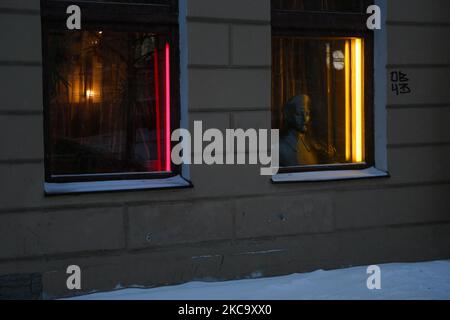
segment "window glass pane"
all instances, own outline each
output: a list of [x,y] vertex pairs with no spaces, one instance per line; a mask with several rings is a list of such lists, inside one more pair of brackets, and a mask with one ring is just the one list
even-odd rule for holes
[[360,0],[272,0],[272,8],[276,10],[287,10],[310,11],[316,11],[339,12],[352,12],[359,13],[364,11],[364,1]]
[[170,160],[166,157],[168,145],[167,126],[169,115],[170,89],[165,83],[170,83],[168,53],[170,48],[165,38],[152,33],[116,32],[105,30],[88,31],[84,30],[79,32],[63,31],[48,31],[47,64],[49,87],[49,108],[50,166],[52,175],[99,174],[170,171]]
[[280,166],[285,167],[355,163],[364,163],[364,91],[363,40],[358,38],[315,38],[273,37],[272,90],[272,113],[273,127],[280,129]]

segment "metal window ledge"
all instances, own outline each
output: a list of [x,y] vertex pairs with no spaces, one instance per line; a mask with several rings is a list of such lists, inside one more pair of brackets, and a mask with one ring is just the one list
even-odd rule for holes
[[135,180],[121,180],[107,181],[85,182],[61,183],[45,183],[44,187],[46,195],[78,194],[83,193],[105,192],[138,190],[159,189],[167,189],[188,188],[192,187],[192,183],[179,176],[161,179]]
[[311,182],[337,181],[344,180],[351,180],[362,179],[375,178],[390,177],[389,173],[375,168],[376,167],[372,167],[367,169],[361,170],[342,170],[328,171],[306,172],[289,173],[273,175],[272,182],[276,184],[279,183]]

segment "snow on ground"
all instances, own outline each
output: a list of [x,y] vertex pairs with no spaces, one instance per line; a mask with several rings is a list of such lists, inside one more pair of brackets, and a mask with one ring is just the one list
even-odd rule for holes
[[359,267],[329,271],[318,271],[310,273],[268,278],[222,282],[193,282],[181,285],[147,289],[128,289],[104,293],[98,293],[74,298],[81,300],[234,300],[337,300],[345,299],[354,300],[362,299],[366,300],[393,299],[407,300],[426,299],[450,300],[450,261],[431,262],[410,264],[392,264],[378,265],[381,269],[381,290],[368,290],[367,285],[367,267]]

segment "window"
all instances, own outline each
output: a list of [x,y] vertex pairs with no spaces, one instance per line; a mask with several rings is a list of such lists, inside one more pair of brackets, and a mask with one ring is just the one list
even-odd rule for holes
[[370,168],[374,164],[373,145],[373,33],[367,29],[365,11],[370,2],[361,0],[272,0],[272,127],[280,130],[280,173],[292,172]]
[[[59,183],[165,178],[177,175],[181,168],[172,165],[170,157],[171,148],[170,133],[179,126],[179,60],[178,37],[178,2],[171,0],[156,0],[62,1],[50,0],[41,2],[43,29],[45,140],[45,154],[46,182]],[[66,26],[66,8],[74,3],[81,8],[81,30],[68,30]]]

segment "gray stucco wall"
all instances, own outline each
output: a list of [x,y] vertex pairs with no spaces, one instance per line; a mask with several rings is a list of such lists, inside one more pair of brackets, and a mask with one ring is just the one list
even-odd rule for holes
[[[402,70],[409,75],[412,94],[399,96],[389,93],[387,108],[388,140],[387,153],[390,178],[370,180],[280,185],[273,185],[267,177],[260,176],[257,166],[191,166],[190,173],[194,188],[183,190],[148,191],[44,197],[42,70],[39,0],[1,0],[0,6],[0,276],[40,274],[44,299],[132,285],[151,286],[179,283],[196,279],[233,279],[261,275],[268,276],[362,264],[450,258],[450,89],[450,1],[394,0],[388,3],[388,70]],[[271,83],[270,38],[270,0],[187,0],[188,64],[188,121],[203,120],[206,126],[221,128],[266,128],[270,126]],[[66,288],[66,267],[73,263],[82,267],[82,292],[69,292]]]

